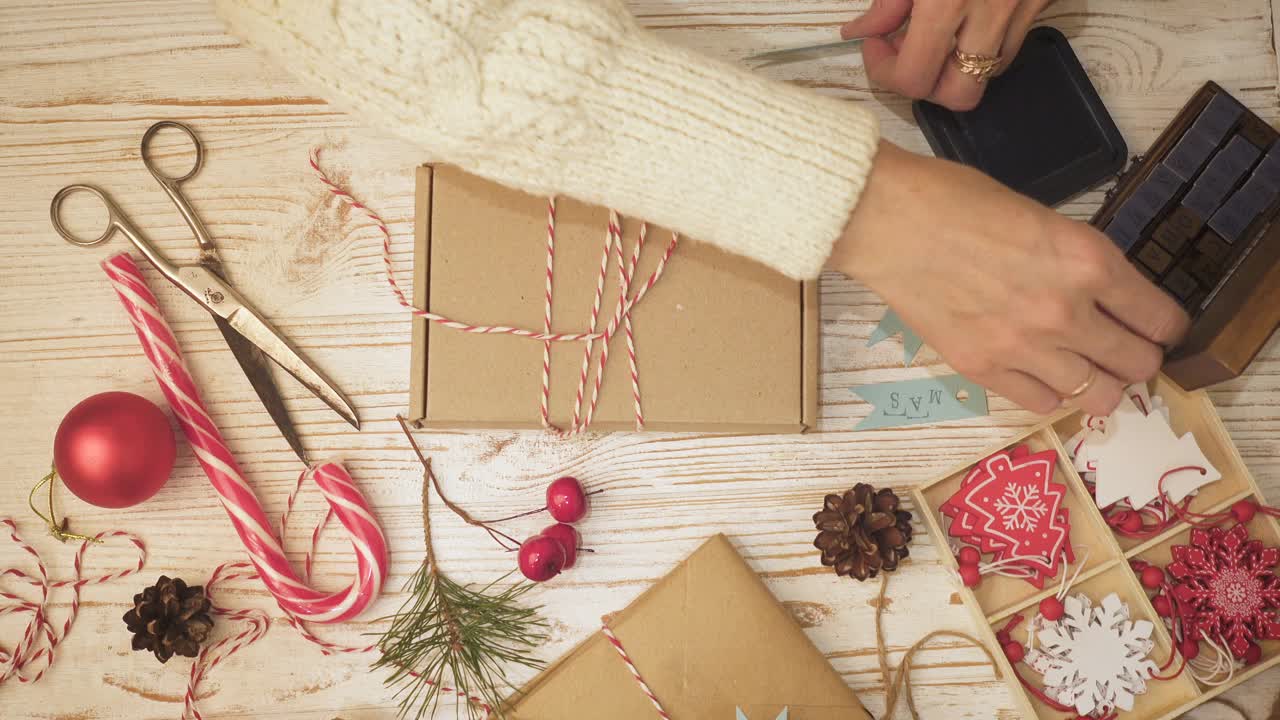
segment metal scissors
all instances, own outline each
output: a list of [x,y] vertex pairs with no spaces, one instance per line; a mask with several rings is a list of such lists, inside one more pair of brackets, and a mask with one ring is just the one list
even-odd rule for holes
[[[305,464],[307,457],[269,370],[267,359],[274,361],[354,427],[359,428],[359,421],[351,404],[344,395],[301,357],[269,322],[229,285],[215,247],[202,222],[181,190],[181,185],[195,176],[203,164],[203,146],[190,127],[174,120],[154,123],[144,134],[141,143],[141,155],[144,165],[170,198],[195,236],[199,251],[195,264],[174,265],[169,262],[149,243],[138,229],[103,190],[92,185],[76,184],[63,187],[51,200],[50,215],[53,226],[65,241],[83,248],[105,243],[119,230],[168,281],[174,284],[210,313],[235,357],[273,420],[292,449]],[[61,221],[61,208],[67,198],[76,193],[88,193],[103,201],[108,214],[107,226],[98,237],[86,240],[70,232]],[[190,171],[179,177],[167,176],[153,161],[149,152],[150,141],[164,128],[178,129],[194,143],[195,161]]]
[[827,55],[847,52],[861,45],[867,36],[840,41],[780,49],[759,53],[743,58],[743,62],[760,67],[789,62],[811,59]]

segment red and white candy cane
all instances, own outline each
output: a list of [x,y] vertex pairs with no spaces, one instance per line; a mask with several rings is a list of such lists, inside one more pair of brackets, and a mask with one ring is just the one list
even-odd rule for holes
[[349,533],[357,561],[356,579],[347,587],[335,592],[322,592],[311,587],[295,573],[287,559],[280,540],[202,402],[197,386],[185,365],[179,345],[133,260],[126,254],[118,254],[102,264],[133,325],[155,375],[183,431],[246,548],[261,579],[284,611],[302,620],[323,623],[345,621],[362,613],[379,595],[388,572],[389,560],[386,539],[370,508],[346,471],[336,463],[324,463],[309,471],[336,516]]
[[[21,583],[39,588],[39,599],[31,600],[0,588],[0,615],[31,615],[30,619],[19,642],[11,649],[0,648],[0,685],[13,677],[23,684],[38,682],[54,661],[54,650],[72,628],[80,608],[80,589],[87,585],[103,584],[137,573],[145,566],[146,554],[145,544],[137,537],[121,531],[102,532],[83,541],[75,556],[73,579],[51,582],[46,566],[38,552],[20,537],[14,520],[0,517],[0,532],[7,532],[10,540],[34,560],[38,574],[31,574],[15,567],[0,571],[0,580],[11,576]],[[89,546],[116,537],[127,539],[138,550],[137,564],[115,572],[90,578],[82,578],[84,557]],[[72,592],[70,608],[60,630],[55,629],[49,614],[49,597],[51,589],[70,588]]]

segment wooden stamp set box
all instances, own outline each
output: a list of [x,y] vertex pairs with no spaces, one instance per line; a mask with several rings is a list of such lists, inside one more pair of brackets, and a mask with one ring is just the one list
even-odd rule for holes
[[[1067,411],[975,457],[972,461],[912,490],[933,540],[944,550],[941,554],[951,571],[959,570],[956,558],[949,551],[948,519],[939,509],[959,488],[962,480],[973,465],[996,451],[1025,445],[1033,452],[1056,450],[1058,457],[1054,480],[1068,487],[1063,506],[1070,511],[1070,541],[1083,568],[1071,588],[1071,593],[1084,593],[1096,603],[1113,592],[1129,607],[1133,620],[1146,619],[1154,624],[1152,657],[1158,664],[1170,656],[1172,640],[1129,561],[1141,560],[1163,568],[1170,563],[1172,546],[1189,544],[1192,527],[1182,521],[1151,539],[1141,540],[1118,535],[1108,526],[1063,446],[1081,427],[1083,414]],[[1190,432],[1211,464],[1222,473],[1222,479],[1201,487],[1188,509],[1200,513],[1221,512],[1244,498],[1265,506],[1266,501],[1222,423],[1206,392],[1185,392],[1162,375],[1152,385],[1152,394],[1162,396],[1170,410],[1172,428],[1178,436]],[[1065,566],[1039,590],[1023,579],[988,574],[976,588],[959,587],[961,595],[976,620],[982,638],[990,645],[1023,717],[1059,720],[1064,715],[1024,691],[995,636],[1014,615],[1035,616],[1040,601],[1057,593],[1063,573],[1075,573],[1076,566]],[[1120,713],[1120,718],[1171,720],[1256,675],[1280,665],[1280,640],[1259,640],[1263,659],[1236,672],[1230,682],[1215,686],[1200,683],[1186,671],[1171,680],[1149,680],[1146,693],[1137,695],[1133,711]],[[1260,512],[1245,525],[1251,537],[1271,547],[1280,546],[1280,522]],[[1012,640],[1025,644],[1027,622],[1012,630]],[[1033,684],[1039,678],[1023,669],[1023,673]]]

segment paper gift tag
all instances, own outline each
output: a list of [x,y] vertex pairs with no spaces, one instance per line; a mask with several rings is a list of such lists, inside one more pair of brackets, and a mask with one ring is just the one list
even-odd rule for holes
[[923,340],[910,329],[892,309],[887,309],[881,320],[868,339],[867,347],[871,347],[890,337],[900,333],[903,339],[904,361],[904,366],[910,366],[923,345]]
[[854,430],[864,430],[922,424],[931,424],[986,415],[988,411],[986,389],[958,375],[950,375],[855,387],[852,391],[874,405],[871,412]]
[[1178,438],[1160,413],[1144,414],[1129,397],[1125,397],[1115,412],[1106,419],[1104,430],[1087,439],[1081,452],[1089,452],[1092,468],[1096,469],[1096,499],[1099,507],[1106,508],[1125,498],[1134,509],[1142,509],[1158,497],[1161,479],[1169,471],[1183,467],[1204,468],[1204,473],[1187,470],[1169,475],[1164,481],[1163,488],[1173,502],[1179,502],[1198,488],[1222,478],[1220,472],[1211,465],[1190,433]]

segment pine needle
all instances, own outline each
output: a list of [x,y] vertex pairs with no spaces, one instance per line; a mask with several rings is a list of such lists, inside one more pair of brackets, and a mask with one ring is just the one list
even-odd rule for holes
[[465,710],[466,718],[501,717],[501,702],[508,691],[514,689],[505,674],[513,667],[540,668],[542,664],[533,652],[546,638],[546,623],[538,613],[539,609],[522,606],[519,601],[533,586],[524,582],[503,586],[510,573],[480,588],[453,582],[438,569],[431,537],[427,506],[431,486],[451,510],[470,522],[469,516],[445,497],[426,457],[422,454],[402,417],[399,422],[424,468],[424,520],[426,539],[426,559],[405,586],[410,596],[391,620],[390,626],[378,642],[382,654],[372,667],[393,669],[385,684],[397,686],[401,718],[423,718],[434,711],[443,697],[457,697],[458,716]]

